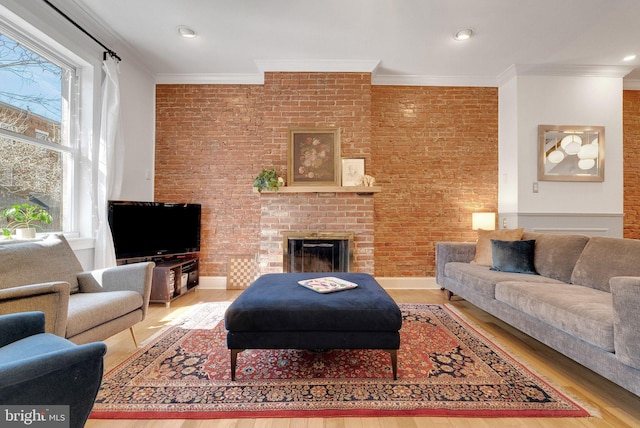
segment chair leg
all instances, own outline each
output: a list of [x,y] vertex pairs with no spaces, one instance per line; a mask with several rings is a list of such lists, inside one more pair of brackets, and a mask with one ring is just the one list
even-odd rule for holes
[[134,342],[135,347],[137,348],[139,347],[135,333],[133,326],[131,328],[130,326],[130,331],[132,338]]

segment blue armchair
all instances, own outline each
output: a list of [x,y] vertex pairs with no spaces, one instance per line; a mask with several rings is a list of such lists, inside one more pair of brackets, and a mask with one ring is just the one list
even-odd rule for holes
[[25,312],[0,316],[0,404],[5,405],[37,406],[46,405],[69,405],[70,414],[69,418],[71,427],[83,427],[89,415],[102,380],[103,372],[103,357],[106,351],[106,344],[98,342],[78,346],[61,337],[45,332],[45,318],[43,312]]

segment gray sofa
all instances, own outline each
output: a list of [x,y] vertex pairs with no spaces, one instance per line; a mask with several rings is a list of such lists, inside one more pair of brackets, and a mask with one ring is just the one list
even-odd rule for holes
[[492,266],[471,263],[476,253],[476,243],[440,242],[436,244],[436,281],[450,295],[455,294],[639,396],[640,394],[640,240],[524,232],[521,241],[534,241],[532,256],[536,274],[492,270]]
[[0,241],[0,314],[34,311],[45,312],[45,331],[68,339],[77,344],[100,341],[129,328],[137,347],[133,326],[144,319],[148,308],[154,263],[148,262],[131,264],[83,273],[83,268],[63,235],[50,235],[46,239],[33,241]]

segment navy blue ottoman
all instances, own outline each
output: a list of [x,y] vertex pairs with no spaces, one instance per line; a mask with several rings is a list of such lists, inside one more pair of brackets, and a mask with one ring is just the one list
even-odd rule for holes
[[[382,349],[390,352],[394,379],[397,379],[397,351],[400,345],[401,311],[395,302],[370,274],[359,273],[285,273],[263,275],[247,288],[228,308],[225,314],[225,326],[227,330],[227,345],[231,352],[231,378],[235,381],[236,355],[246,349]],[[325,294],[317,293],[298,284],[300,280],[326,276],[338,277],[358,284],[357,288]]]

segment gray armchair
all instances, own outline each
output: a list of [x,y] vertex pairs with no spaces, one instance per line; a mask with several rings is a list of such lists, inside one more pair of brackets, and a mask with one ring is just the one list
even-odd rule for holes
[[35,406],[68,405],[70,427],[83,427],[89,415],[101,384],[103,373],[103,357],[106,351],[106,345],[100,342],[78,345],[58,336],[44,332],[45,317],[43,312],[26,312],[0,316],[0,404],[5,405],[18,405],[22,407]]
[[85,272],[63,235],[50,235],[46,239],[33,241],[10,241],[0,242],[0,314],[34,311],[44,311],[46,320],[45,331],[68,339],[77,344],[100,341],[129,328],[135,342],[133,326],[145,318],[149,302],[154,262],[136,263]]

